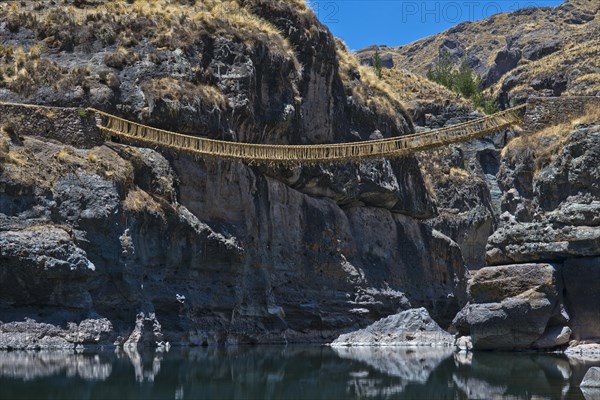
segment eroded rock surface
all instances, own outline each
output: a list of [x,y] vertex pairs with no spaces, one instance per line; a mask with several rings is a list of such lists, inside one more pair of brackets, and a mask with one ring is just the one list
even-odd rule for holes
[[559,267],[548,264],[523,264],[515,265],[483,268],[475,273],[468,283],[469,303],[454,319],[453,323],[460,335],[470,335],[474,349],[520,349],[532,347],[551,348],[566,344],[570,338],[571,330],[566,326],[570,319],[564,303],[562,277]]
[[[251,168],[235,163],[204,163],[187,156],[164,157],[154,151],[113,144],[82,150],[25,137],[20,144],[10,144],[8,155],[22,164],[5,163],[2,173],[3,197],[0,222],[1,254],[1,344],[3,348],[26,348],[92,346],[102,345],[155,346],[162,343],[205,344],[299,341],[325,341],[343,330],[361,326],[414,305],[426,305],[440,322],[448,324],[464,297],[465,272],[459,248],[450,239],[438,233],[419,220],[381,208],[358,206],[343,209],[332,199],[310,197]],[[86,320],[107,322],[101,330],[86,326]]]
[[[48,337],[60,339],[60,346],[117,344],[128,348],[165,343],[202,345],[299,341],[324,342],[407,308],[425,306],[440,324],[446,327],[465,301],[466,269],[457,243],[423,222],[438,212],[415,157],[391,161],[375,160],[359,164],[294,168],[258,166],[106,143],[85,110],[70,110],[81,123],[72,133],[55,133],[61,124],[43,122],[62,117],[47,110],[24,113],[4,106],[0,156],[0,328],[8,348],[39,346],[43,336],[16,335],[20,326],[35,333],[50,326]],[[92,106],[158,127],[221,139],[260,143],[295,144],[346,142],[414,133],[412,122],[399,100],[355,60],[308,8],[299,3],[243,2],[247,26],[228,32],[230,13],[206,12],[206,3],[172,5],[213,20],[174,19],[158,8],[142,16],[130,3],[79,4],[84,9],[100,7],[95,20],[49,18],[38,10],[56,5],[43,1],[34,9],[24,3],[19,14],[0,9],[2,35],[8,46],[25,46],[24,52],[44,38],[44,45],[22,67],[32,79],[19,86],[2,82],[1,100],[64,106]],[[110,321],[111,329],[82,343],[71,335],[86,320]],[[226,7],[240,6],[240,2],[227,2]],[[102,12],[104,6],[114,6],[111,12]],[[173,35],[162,34],[172,28]]]
[[424,307],[405,311],[389,316],[374,323],[363,329],[342,335],[332,342],[331,346],[335,347],[344,346],[451,346],[454,342],[454,338],[448,333],[443,330],[431,318]]
[[598,200],[597,185],[597,152],[600,147],[597,121],[578,125],[564,125],[517,139],[502,152],[502,161],[498,179],[503,194],[498,228],[488,240],[486,261],[495,267],[485,268],[474,274],[468,288],[470,304],[459,313],[454,322],[460,333],[472,335],[475,348],[550,348],[576,344],[580,341],[597,341],[600,336],[598,325],[597,288],[594,284],[598,278],[598,256],[600,252],[595,211]]

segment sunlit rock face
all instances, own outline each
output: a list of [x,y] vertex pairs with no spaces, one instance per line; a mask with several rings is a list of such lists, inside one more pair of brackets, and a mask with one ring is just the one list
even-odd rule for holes
[[431,318],[425,308],[407,310],[394,315],[389,316],[374,323],[363,329],[341,335],[330,344],[334,347],[353,347],[388,346],[413,347],[423,346],[446,347],[453,347],[454,343],[454,337],[442,329]]

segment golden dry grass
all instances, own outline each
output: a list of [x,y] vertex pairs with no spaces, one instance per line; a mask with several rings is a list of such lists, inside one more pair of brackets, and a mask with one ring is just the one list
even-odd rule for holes
[[[296,0],[289,2],[272,2],[264,0],[206,0],[191,2],[172,0],[127,1],[123,0],[107,0],[77,7],[68,4],[52,5],[50,1],[5,3],[0,5],[0,20],[10,22],[14,29],[28,28],[44,40],[29,49],[11,46],[0,46],[0,86],[24,96],[31,96],[42,86],[50,86],[57,90],[79,86],[85,89],[95,84],[93,80],[88,80],[89,71],[70,71],[45,58],[39,56],[45,51],[71,51],[77,46],[84,51],[93,51],[92,46],[99,41],[106,46],[117,45],[117,50],[107,55],[104,60],[107,66],[121,69],[142,59],[139,48],[134,46],[142,42],[148,42],[153,50],[147,55],[151,61],[161,63],[157,54],[166,50],[182,50],[188,54],[196,53],[199,45],[208,37],[225,37],[250,47],[261,47],[260,53],[268,49],[268,58],[282,58],[295,69],[296,78],[301,76],[301,66],[293,48],[286,36],[278,27],[259,15],[259,11],[265,14],[271,10],[290,9],[293,15],[307,20],[307,26],[315,26],[316,16],[303,0]],[[183,82],[173,83],[174,79],[145,83],[150,92],[162,96],[169,96],[175,101],[190,101],[184,98],[194,95],[201,104],[226,109],[226,99],[215,86],[198,84],[209,78],[210,73],[199,66],[193,69],[199,73],[192,80],[196,88]],[[172,93],[161,90],[168,86]],[[119,86],[116,81],[112,86]]]
[[394,89],[383,79],[378,78],[372,68],[361,65],[355,56],[349,52],[345,44],[340,39],[336,39],[336,48],[340,75],[344,83],[346,90],[350,92],[354,101],[376,112],[389,117],[395,122],[396,126],[402,126],[403,113],[404,107],[400,98]]
[[382,71],[382,78],[388,85],[403,103],[428,103],[449,101],[454,104],[458,104],[467,107],[472,107],[471,103],[458,94],[450,91],[445,87],[429,80],[422,76],[412,72],[398,68],[393,68],[389,69],[385,68]]
[[531,154],[534,160],[536,174],[558,154],[568,141],[569,136],[577,125],[591,123],[600,120],[600,107],[596,105],[587,107],[585,114],[570,121],[548,127],[528,135],[519,136],[511,140],[502,151],[502,157],[510,159],[514,161],[520,156],[526,152]]
[[451,176],[458,177],[462,177],[464,178],[472,176],[464,169],[462,168],[451,167],[449,173]]
[[303,0],[294,0],[291,5],[286,2],[272,3],[260,0],[208,0],[196,1],[191,4],[174,0],[154,0],[129,2],[124,0],[108,0],[81,8],[65,4],[54,6],[48,1],[39,1],[37,6],[32,6],[32,2],[15,2],[10,5],[0,5],[0,19],[6,19],[17,28],[24,27],[34,30],[43,29],[45,35],[54,34],[44,40],[45,45],[51,47],[70,47],[75,44],[89,41],[91,35],[109,45],[116,42],[123,47],[128,47],[143,40],[148,40],[158,48],[186,49],[193,45],[203,34],[228,36],[252,46],[259,42],[266,44],[272,54],[289,59],[299,67],[294,50],[285,36],[276,26],[253,12],[253,7],[264,3],[269,7],[287,7],[299,15],[315,19],[314,13],[308,8]]
[[163,208],[159,202],[146,192],[136,187],[128,192],[126,199],[123,202],[123,206],[125,210],[130,212],[139,213],[148,212],[155,215],[158,215],[164,218],[164,212]]

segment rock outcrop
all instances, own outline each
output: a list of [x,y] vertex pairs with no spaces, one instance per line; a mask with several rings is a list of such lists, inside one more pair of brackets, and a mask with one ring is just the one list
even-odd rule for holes
[[[28,137],[19,145],[10,144],[2,175],[1,276],[2,309],[0,330],[3,348],[67,347],[106,344],[142,345],[162,343],[201,344],[295,341],[324,341],[340,331],[367,323],[413,305],[426,305],[435,317],[447,323],[460,304],[464,287],[464,271],[460,250],[452,241],[416,219],[380,208],[356,207],[341,209],[333,200],[312,198],[238,163],[205,163],[183,155],[169,161],[154,151],[110,144],[85,151]],[[102,321],[107,328],[97,332],[84,321]],[[70,323],[68,330],[57,327]]]
[[593,367],[588,370],[582,381],[580,386],[583,387],[600,388],[600,368],[596,367]]
[[469,304],[456,317],[453,322],[460,335],[470,336],[474,349],[500,349],[553,348],[568,343],[571,331],[567,324],[570,318],[566,311],[563,296],[562,277],[560,271],[556,266],[548,264],[522,264],[516,265],[483,268],[473,274],[468,286]]
[[485,252],[488,238],[497,228],[501,194],[496,177],[497,172],[500,167],[500,151],[510,136],[504,132],[493,136],[479,139],[462,144],[421,154],[418,156],[424,174],[427,178],[437,202],[438,215],[428,220],[428,224],[451,238],[459,244],[468,269],[477,269],[486,265]]
[[581,124],[565,124],[541,130],[513,140],[503,151],[498,180],[503,192],[500,206],[503,212],[499,219],[499,227],[488,240],[487,263],[493,265],[475,273],[469,283],[469,304],[455,317],[454,324],[460,334],[471,336],[475,348],[501,349],[506,348],[556,348],[584,341],[596,341],[600,337],[598,325],[597,290],[593,283],[597,278],[599,253],[595,205],[598,201],[597,184],[597,152],[600,147],[598,125],[594,112],[590,113]]
[[440,328],[438,324],[433,321],[425,308],[407,310],[394,315],[389,316],[378,321],[361,330],[344,334],[339,337],[330,344],[334,347],[349,346],[401,346],[405,347],[418,346],[444,346],[449,347],[453,345],[454,339],[450,334]]

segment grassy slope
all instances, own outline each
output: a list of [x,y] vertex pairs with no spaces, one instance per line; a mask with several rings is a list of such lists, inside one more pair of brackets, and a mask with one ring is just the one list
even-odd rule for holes
[[[89,1],[80,7],[69,5],[56,6],[47,0],[33,3],[12,2],[0,4],[0,19],[11,32],[33,32],[26,43],[14,41],[0,45],[0,87],[25,98],[32,96],[44,87],[50,87],[58,93],[65,93],[78,87],[88,90],[102,84],[116,91],[119,87],[118,72],[133,64],[152,62],[158,65],[165,53],[181,50],[186,57],[196,56],[203,36],[220,37],[250,46],[265,45],[273,56],[282,58],[296,67],[289,79],[294,85],[300,80],[304,71],[298,56],[299,49],[291,42],[290,37],[272,22],[255,13],[255,8],[266,7],[273,10],[272,14],[287,13],[301,22],[302,35],[307,38],[322,37],[322,26],[304,0],[277,2],[266,0],[210,0],[194,1],[172,0],[128,1],[121,0]],[[384,82],[378,80],[370,69],[360,65],[340,41],[336,46],[340,76],[347,94],[355,104],[392,120],[406,118],[400,97]],[[200,65],[195,65],[193,77],[171,76],[139,83],[151,97],[167,99],[175,107],[184,108],[192,101],[200,102],[203,107],[227,112],[228,100],[220,91],[213,72]],[[56,54],[68,55],[72,52],[94,54],[110,52],[104,58],[105,69],[74,67],[57,59]]]
[[[532,48],[554,41],[558,41],[558,52],[533,61],[523,56],[517,68],[519,72],[524,72],[518,85],[529,85],[529,80],[542,71],[547,75],[571,72],[568,94],[588,94],[600,91],[600,77],[598,69],[598,43],[600,20],[600,3],[596,0],[568,0],[562,5],[555,8],[542,8],[523,10],[511,13],[498,14],[481,21],[460,24],[446,31],[399,48],[386,48],[383,52],[392,54],[396,65],[400,68],[424,75],[429,67],[434,64],[441,49],[448,47],[455,60],[470,58],[476,71],[483,76],[493,66],[498,52],[506,48],[509,42],[511,49],[519,49],[525,54]],[[574,64],[585,65],[581,71],[568,71]],[[359,56],[369,54],[374,50],[369,48],[359,52]],[[501,86],[496,85],[490,90],[496,95]],[[499,80],[507,79],[511,71]],[[576,83],[585,81],[587,86]],[[459,47],[451,48],[455,43]]]

